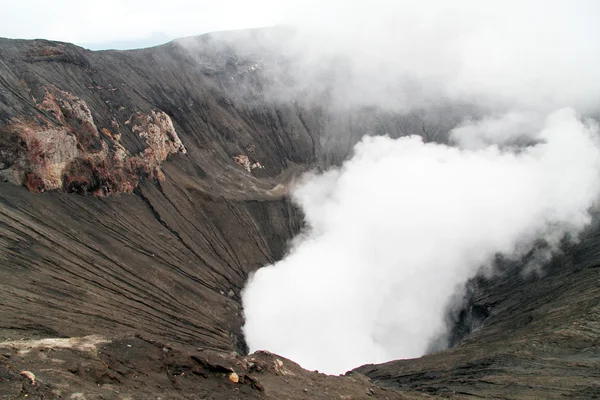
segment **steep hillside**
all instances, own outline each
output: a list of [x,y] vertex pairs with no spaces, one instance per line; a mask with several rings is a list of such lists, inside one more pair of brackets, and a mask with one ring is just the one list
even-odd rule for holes
[[[139,329],[178,341],[229,349],[244,349],[239,336],[239,293],[249,272],[282,256],[287,242],[300,229],[302,218],[286,197],[290,181],[304,171],[344,159],[359,137],[372,131],[375,119],[383,132],[396,136],[423,128],[423,120],[416,115],[400,116],[371,110],[332,114],[319,105],[301,107],[302,101],[273,99],[264,94],[277,82],[267,67],[276,61],[270,49],[259,46],[265,31],[238,32],[240,43],[255,45],[255,52],[234,47],[228,34],[190,38],[151,49],[123,52],[92,52],[65,43],[7,40],[0,42],[2,88],[0,142],[2,189],[2,255],[6,304],[21,304],[6,311],[5,330],[36,326],[39,331],[70,335],[117,329]],[[335,136],[337,144],[327,139]]]
[[[483,327],[456,349],[418,359],[358,369],[387,390],[358,374],[336,378],[303,370],[292,362],[264,353],[249,356],[240,330],[244,320],[239,296],[249,273],[284,256],[287,242],[302,229],[302,215],[286,196],[292,183],[303,172],[342,162],[362,135],[388,134],[393,137],[416,133],[428,140],[445,141],[445,133],[467,112],[464,105],[396,114],[378,109],[329,109],[326,95],[317,101],[303,92],[285,92],[286,71],[294,63],[280,53],[286,38],[274,40],[267,29],[187,38],[147,50],[92,52],[66,43],[0,39],[0,387],[0,398],[266,398],[424,398],[422,391],[453,397],[483,396],[535,398],[561,394],[584,398],[594,395],[598,377],[596,313],[597,250],[595,233],[556,261],[546,278],[524,278],[513,272],[477,285],[471,305],[490,314]],[[552,372],[544,383],[531,382],[530,372],[539,378],[540,368]],[[463,318],[458,324],[458,339],[471,330]],[[532,389],[504,392],[516,382]],[[584,376],[573,380],[553,376]]]
[[260,45],[261,31],[240,32],[244,43],[254,43],[254,52],[233,47],[227,34],[191,38],[146,50],[93,52],[69,44],[44,41],[0,40],[0,178],[0,258],[1,262],[0,337],[5,340],[80,337],[93,334],[109,336],[135,334],[175,346],[246,352],[240,330],[243,320],[239,294],[250,272],[282,257],[288,240],[301,230],[302,217],[286,196],[291,180],[307,169],[342,160],[375,119],[392,135],[406,134],[412,125],[423,127],[417,115],[402,117],[367,110],[359,114],[327,114],[319,104],[310,108],[295,100],[269,100],[264,93],[277,82],[264,71],[275,61],[269,48]]
[[[250,108],[244,101],[234,104],[219,87],[233,72],[222,71],[212,78],[186,58],[188,52],[175,45],[130,53],[94,53],[63,43],[2,41],[2,144],[2,221],[3,327],[8,337],[21,330],[64,336],[137,330],[179,342],[230,350],[245,348],[238,331],[241,323],[239,293],[249,272],[281,256],[287,239],[299,230],[300,217],[284,196],[289,178],[315,161],[312,135],[318,135],[300,122],[301,114],[287,105]],[[278,114],[286,112],[292,116],[281,123]]]
[[491,279],[479,278],[470,282],[472,297],[457,319],[462,320],[459,326],[476,328],[457,347],[414,360],[394,361],[380,365],[366,365],[355,370],[368,376],[379,385],[445,396],[460,394],[474,398],[545,399],[562,399],[566,398],[591,399],[600,397],[600,342],[600,290],[599,286],[600,232],[596,223],[584,233],[579,243],[565,246],[563,253],[557,256],[539,274],[525,275],[519,265],[503,265],[498,275]]

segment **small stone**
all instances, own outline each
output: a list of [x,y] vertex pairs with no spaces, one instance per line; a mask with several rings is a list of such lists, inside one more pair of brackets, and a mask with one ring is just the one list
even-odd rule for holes
[[30,380],[31,384],[34,385],[36,381],[36,377],[35,376],[32,372],[28,371],[22,371],[21,374],[22,375],[26,377]]
[[234,383],[238,383],[239,381],[239,376],[234,372],[232,372],[229,376],[230,381],[232,381]]

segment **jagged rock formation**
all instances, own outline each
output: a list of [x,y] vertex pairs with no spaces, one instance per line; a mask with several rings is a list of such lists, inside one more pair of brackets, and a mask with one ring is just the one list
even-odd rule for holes
[[130,193],[137,186],[141,173],[160,180],[164,179],[158,166],[171,154],[179,152],[185,154],[186,150],[176,133],[171,120],[164,112],[153,111],[149,114],[133,113],[124,124],[131,125],[130,130],[146,142],[144,151],[132,156],[120,143],[119,123],[114,118],[111,122],[111,128],[117,132],[113,134],[109,128],[102,127],[103,139],[86,102],[68,92],[52,87],[44,87],[46,94],[39,104],[33,96],[33,105],[42,113],[51,114],[37,116],[31,120],[23,120],[18,116],[11,118],[6,127],[4,168],[1,172],[5,181],[17,184],[23,184],[34,193],[57,189],[84,194],[104,195],[114,192]]
[[[239,294],[250,272],[283,256],[287,242],[302,228],[302,216],[286,196],[290,184],[300,172],[341,162],[363,134],[422,134],[426,140],[440,140],[465,111],[463,107],[446,106],[433,116],[419,109],[400,116],[384,110],[358,109],[329,112],[326,103],[310,102],[297,93],[274,100],[265,94],[280,86],[273,67],[285,76],[286,60],[277,54],[277,43],[266,39],[269,31],[248,31],[191,38],[145,50],[93,52],[65,43],[0,39],[0,186],[0,391],[5,398],[154,398],[383,398],[425,398],[423,391],[454,398],[485,396],[528,398],[564,395],[585,398],[596,394],[592,381],[597,377],[595,289],[597,249],[595,233],[556,262],[543,281],[510,273],[476,285],[471,305],[485,311],[484,324],[455,349],[414,360],[365,367],[347,377],[330,377],[304,370],[283,358],[263,353],[248,356],[240,330],[243,320]],[[573,364],[583,379],[557,378],[558,374],[574,375]],[[545,382],[526,383],[531,373]]]

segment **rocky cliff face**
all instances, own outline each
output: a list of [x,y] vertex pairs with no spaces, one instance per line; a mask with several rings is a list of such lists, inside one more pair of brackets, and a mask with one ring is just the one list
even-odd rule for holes
[[[477,306],[487,318],[482,328],[456,349],[412,361],[365,367],[347,377],[332,377],[305,371],[289,361],[268,353],[245,356],[246,347],[239,327],[244,323],[239,294],[250,272],[283,256],[287,242],[302,228],[302,216],[286,196],[290,183],[303,171],[338,163],[348,156],[353,144],[365,134],[421,134],[428,140],[440,140],[465,111],[452,105],[438,111],[440,118],[417,110],[401,115],[381,110],[355,109],[331,112],[324,103],[288,96],[274,100],[265,94],[281,83],[272,77],[273,66],[285,71],[287,61],[278,56],[273,43],[265,40],[265,31],[250,31],[238,34],[204,35],[145,50],[92,52],[63,42],[0,40],[0,185],[0,390],[6,398],[252,398],[424,398],[423,391],[456,398],[499,394],[510,385],[528,385],[531,389],[513,392],[512,398],[554,394],[536,387],[570,387],[556,393],[586,397],[599,369],[594,357],[595,317],[596,241],[592,231],[587,241],[572,249],[540,286],[538,277],[524,280],[512,273],[477,285],[473,300],[463,312]],[[529,339],[533,332],[548,332],[531,324],[561,313],[562,306],[572,317],[556,320],[556,339]],[[587,380],[555,380],[574,363]],[[546,384],[521,382],[540,368],[548,372]],[[562,290],[566,278],[574,294],[586,287],[583,304]],[[581,347],[568,347],[570,334],[582,338]],[[547,301],[558,314],[540,312]],[[588,355],[574,358],[575,352],[584,349]],[[374,378],[375,386],[362,373]]]
[[6,128],[6,144],[4,166],[2,177],[5,181],[26,186],[31,192],[40,193],[46,190],[61,190],[83,194],[104,195],[121,192],[130,193],[138,184],[140,177],[144,175],[160,180],[164,179],[158,167],[170,155],[179,152],[185,154],[186,150],[176,133],[170,117],[163,112],[153,110],[148,114],[137,112],[132,114],[124,124],[131,125],[130,131],[145,141],[143,151],[133,155],[121,145],[120,125],[115,118],[111,120],[111,130],[105,127],[99,130],[85,101],[65,91],[52,87],[44,87],[46,93],[41,103],[32,97],[33,105],[43,114],[31,120],[23,120],[17,116],[11,119]]

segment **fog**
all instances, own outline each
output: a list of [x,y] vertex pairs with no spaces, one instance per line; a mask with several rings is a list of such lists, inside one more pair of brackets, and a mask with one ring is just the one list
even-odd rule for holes
[[[591,220],[588,210],[600,194],[600,149],[597,124],[589,117],[597,114],[600,96],[600,30],[600,4],[593,1],[508,1],[500,2],[462,1],[378,2],[304,2],[292,8],[294,35],[283,49],[293,59],[291,91],[319,98],[326,86],[331,106],[351,111],[358,107],[376,107],[400,114],[446,102],[475,104],[481,112],[466,116],[449,134],[447,144],[425,143],[418,135],[398,138],[364,136],[344,165],[304,176],[291,191],[294,201],[304,212],[308,228],[292,242],[285,259],[256,271],[242,294],[246,319],[244,332],[251,351],[266,349],[299,362],[305,368],[338,374],[363,364],[424,355],[433,340],[444,335],[447,309],[456,291],[483,269],[489,271],[497,253],[515,259],[530,251],[535,243],[544,239],[555,252],[563,235],[574,238]],[[335,72],[324,82],[324,71]],[[275,102],[281,93],[271,93]]]
[[[338,1],[312,2],[301,2],[294,11],[295,18],[291,19],[297,32],[296,42],[288,47],[288,52],[295,52],[299,73],[295,74],[300,84],[312,87],[324,84],[313,80],[310,72],[329,67],[332,58],[348,61],[348,70],[342,81],[336,81],[339,100],[359,104],[373,104],[394,109],[412,107],[421,100],[436,101],[443,97],[455,100],[485,102],[497,107],[557,108],[571,106],[583,112],[600,105],[600,44],[595,39],[600,33],[596,18],[600,17],[600,3],[590,0],[562,1],[523,1],[483,2],[474,0],[444,1],[440,0],[410,1]],[[421,89],[421,97],[414,98],[414,93],[405,91],[407,81]]]

